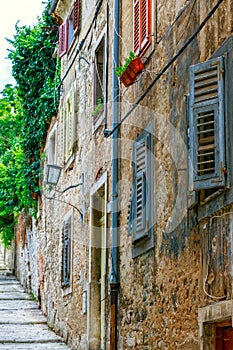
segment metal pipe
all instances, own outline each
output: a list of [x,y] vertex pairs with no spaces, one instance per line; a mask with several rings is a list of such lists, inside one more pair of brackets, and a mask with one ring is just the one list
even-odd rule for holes
[[[118,159],[119,139],[118,141],[119,133],[118,127],[112,135],[112,245],[111,252],[112,262],[110,279],[111,297],[111,316],[110,339],[110,350],[117,350],[117,313],[119,285],[119,248],[118,225]],[[119,14],[120,0],[114,0],[113,7],[113,45],[112,88],[112,130],[119,122],[119,85],[118,77],[114,74],[115,67],[119,65]]]

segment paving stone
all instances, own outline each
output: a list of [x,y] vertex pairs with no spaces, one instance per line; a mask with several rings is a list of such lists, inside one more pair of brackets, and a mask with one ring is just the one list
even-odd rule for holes
[[0,324],[13,323],[17,322],[18,324],[31,323],[46,323],[46,319],[40,310],[34,309],[29,309],[27,310],[0,310]]
[[0,350],[65,350],[69,349],[65,344],[61,343],[44,343],[30,344],[20,343],[14,344],[10,344],[2,343],[4,344],[0,344]]
[[0,310],[6,310],[29,309],[37,309],[38,307],[37,303],[35,301],[31,300],[0,300]]
[[26,293],[13,276],[4,276],[2,271],[0,271],[0,350],[68,350],[70,349],[57,334],[50,329],[46,323],[46,319],[42,313],[38,308],[38,304]]
[[32,299],[28,294],[21,292],[1,292],[0,290],[0,301],[3,300],[32,300]]
[[60,337],[50,330],[48,328],[47,324],[22,324],[24,325],[18,324],[2,324],[0,328],[0,343],[16,343],[18,342],[23,343],[51,342],[55,341],[57,342],[62,341]]
[[0,282],[0,293],[5,292],[12,292],[16,291],[17,292],[24,292],[24,291],[23,287],[19,284],[18,283],[14,283],[2,284]]

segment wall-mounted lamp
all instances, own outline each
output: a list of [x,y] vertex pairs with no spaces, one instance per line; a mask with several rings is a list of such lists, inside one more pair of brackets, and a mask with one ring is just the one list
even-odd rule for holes
[[[48,164],[47,166],[46,183],[47,184],[57,185],[61,174],[62,167],[55,165]],[[53,200],[65,203],[71,206],[78,211],[83,221],[83,215],[81,211],[74,205],[63,200],[56,198],[55,196],[49,197],[45,195],[44,196],[48,199]],[[79,186],[83,185],[84,181],[84,174],[82,174],[82,182],[75,185],[72,185],[68,187],[61,191],[56,190],[54,191],[60,193],[60,195],[73,188],[79,187]]]
[[53,165],[49,164],[47,166],[47,170],[46,183],[48,184],[57,185],[58,182],[61,174],[62,167],[61,167],[57,165]]

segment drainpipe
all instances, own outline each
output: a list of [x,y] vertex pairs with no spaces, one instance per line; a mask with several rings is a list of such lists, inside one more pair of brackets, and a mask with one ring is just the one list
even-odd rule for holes
[[[117,350],[117,323],[118,305],[119,283],[119,265],[118,261],[119,257],[118,218],[118,155],[119,141],[118,143],[119,132],[117,128],[112,136],[112,243],[111,254],[112,262],[110,278],[111,307],[110,328],[110,350]],[[114,23],[113,30],[113,52],[112,83],[112,129],[117,125],[119,120],[118,116],[119,112],[119,85],[118,79],[114,72],[115,67],[119,65],[119,35],[118,37],[119,30],[119,10],[120,0],[113,0],[113,19]]]

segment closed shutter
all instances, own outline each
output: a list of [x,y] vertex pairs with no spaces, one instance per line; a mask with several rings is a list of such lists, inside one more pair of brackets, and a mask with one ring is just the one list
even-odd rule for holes
[[134,53],[138,55],[142,55],[150,45],[152,41],[152,26],[151,17],[152,13],[151,8],[152,10],[151,0],[134,0]]
[[69,95],[67,99],[66,112],[66,138],[65,157],[65,162],[67,162],[72,155],[73,153],[73,149],[75,138],[75,130],[76,126],[75,123],[75,104],[74,106],[75,100],[75,89],[73,85],[70,90]]
[[224,65],[223,58],[221,57],[190,67],[190,109],[189,113],[190,121],[190,152],[193,165],[193,184],[194,190],[208,189],[225,186],[225,142],[224,119]]
[[59,40],[58,53],[60,59],[67,51],[68,47],[68,21],[66,21],[60,25],[59,28]]
[[60,151],[62,164],[64,162],[65,156],[65,124],[66,119],[65,116],[65,109],[63,105],[61,109],[60,126]]
[[81,12],[81,0],[76,0],[74,1],[73,14],[73,26],[74,34],[77,34],[80,29]]
[[70,284],[71,272],[71,217],[69,217],[69,218],[66,222],[65,220],[62,230],[62,263],[62,286],[66,286]]
[[132,212],[133,220],[132,224],[133,232],[133,243],[135,243],[142,239],[148,238],[150,235],[151,222],[150,218],[151,200],[151,187],[152,185],[150,176],[151,158],[152,146],[151,135],[147,132],[143,132],[139,138],[134,142],[133,153],[133,195],[132,202],[133,214]]

